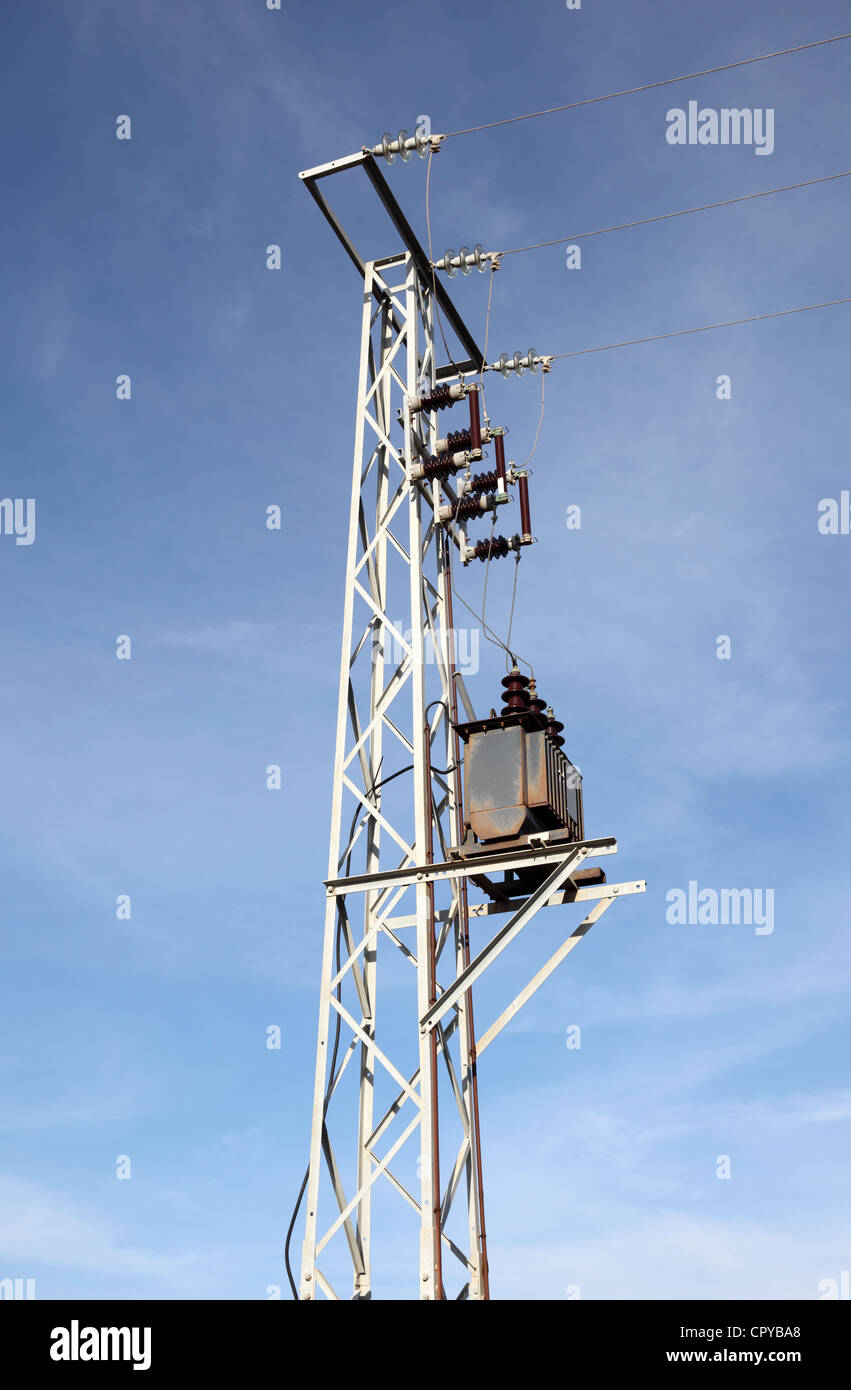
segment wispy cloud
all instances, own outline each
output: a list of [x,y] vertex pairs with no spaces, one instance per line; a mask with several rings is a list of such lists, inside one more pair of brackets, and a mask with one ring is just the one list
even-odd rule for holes
[[34,1265],[59,1266],[116,1277],[137,1276],[158,1282],[176,1294],[189,1295],[209,1259],[208,1252],[182,1252],[166,1253],[126,1243],[110,1223],[70,1199],[26,1181],[0,1174],[0,1254],[6,1267],[32,1269]]

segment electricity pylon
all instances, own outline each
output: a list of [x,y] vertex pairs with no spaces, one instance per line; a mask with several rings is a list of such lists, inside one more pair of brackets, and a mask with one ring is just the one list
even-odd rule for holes
[[[372,1298],[373,1197],[378,1186],[392,1188],[419,1228],[417,1296],[426,1299],[489,1297],[476,1065],[483,1051],[619,893],[642,891],[643,883],[581,888],[571,877],[588,857],[615,852],[613,839],[577,842],[545,834],[471,856],[465,849],[458,703],[470,720],[475,713],[456,661],[452,577],[452,557],[470,558],[464,531],[446,517],[446,501],[456,499],[450,480],[422,465],[442,454],[435,405],[483,366],[482,357],[369,153],[365,152],[301,175],[363,277],[362,328],[347,559],[314,1097],[300,1298]],[[595,898],[589,915],[476,1043],[471,986],[542,906]],[[365,168],[405,248],[385,259],[363,262],[321,192],[320,180],[358,166]],[[470,879],[493,890],[488,874],[502,869],[538,874],[534,891],[472,904],[467,900]],[[471,960],[469,920],[502,913],[509,919]],[[458,362],[438,364],[435,347],[436,308],[458,343]]]

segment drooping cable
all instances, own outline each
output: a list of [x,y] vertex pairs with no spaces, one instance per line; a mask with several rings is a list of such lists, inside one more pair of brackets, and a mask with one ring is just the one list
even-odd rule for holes
[[[509,670],[513,658],[510,649],[516,601],[521,551],[518,550],[515,555],[515,567],[506,643],[506,669]],[[545,407],[545,393],[546,373],[541,372],[541,401],[539,419],[531,452],[523,465],[523,469],[526,469],[533,458],[537,449],[541,434],[544,419]]]
[[513,660],[527,667],[533,675],[534,669],[530,662],[515,652],[511,651],[503,640],[482,619],[482,615],[476,612],[456,588],[455,596],[458,600],[482,626],[487,638],[513,658]]
[[528,457],[523,465],[524,470],[529,465],[537,449],[541,434],[544,417],[545,407],[545,393],[546,373],[541,372],[541,400],[539,420],[532,449]]
[[515,568],[509,617],[509,621],[506,642],[506,671],[510,670],[510,664],[513,660],[510,648],[515,609],[520,558],[520,550],[515,553]]

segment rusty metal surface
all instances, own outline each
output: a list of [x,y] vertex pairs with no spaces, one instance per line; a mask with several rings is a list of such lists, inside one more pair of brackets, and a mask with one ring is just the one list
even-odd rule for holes
[[470,737],[465,758],[465,796],[468,818],[475,834],[482,840],[500,839],[521,833],[526,817],[526,763],[524,730],[518,726],[475,734]]
[[528,807],[545,807],[548,803],[547,737],[544,732],[528,732],[525,734],[527,771],[526,788],[526,803]]
[[477,838],[482,841],[506,840],[532,830],[561,826],[568,828],[576,840],[582,837],[581,777],[563,753],[543,731],[518,723],[500,727],[492,720],[487,729],[468,733],[465,766],[465,794],[468,822]]

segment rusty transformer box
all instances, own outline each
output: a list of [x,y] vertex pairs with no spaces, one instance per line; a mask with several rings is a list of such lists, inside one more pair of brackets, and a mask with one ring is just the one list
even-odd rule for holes
[[545,719],[532,710],[496,715],[458,726],[458,732],[466,744],[464,781],[465,822],[477,840],[489,845],[546,830],[567,829],[572,840],[581,841],[584,836],[581,775],[547,731]]

